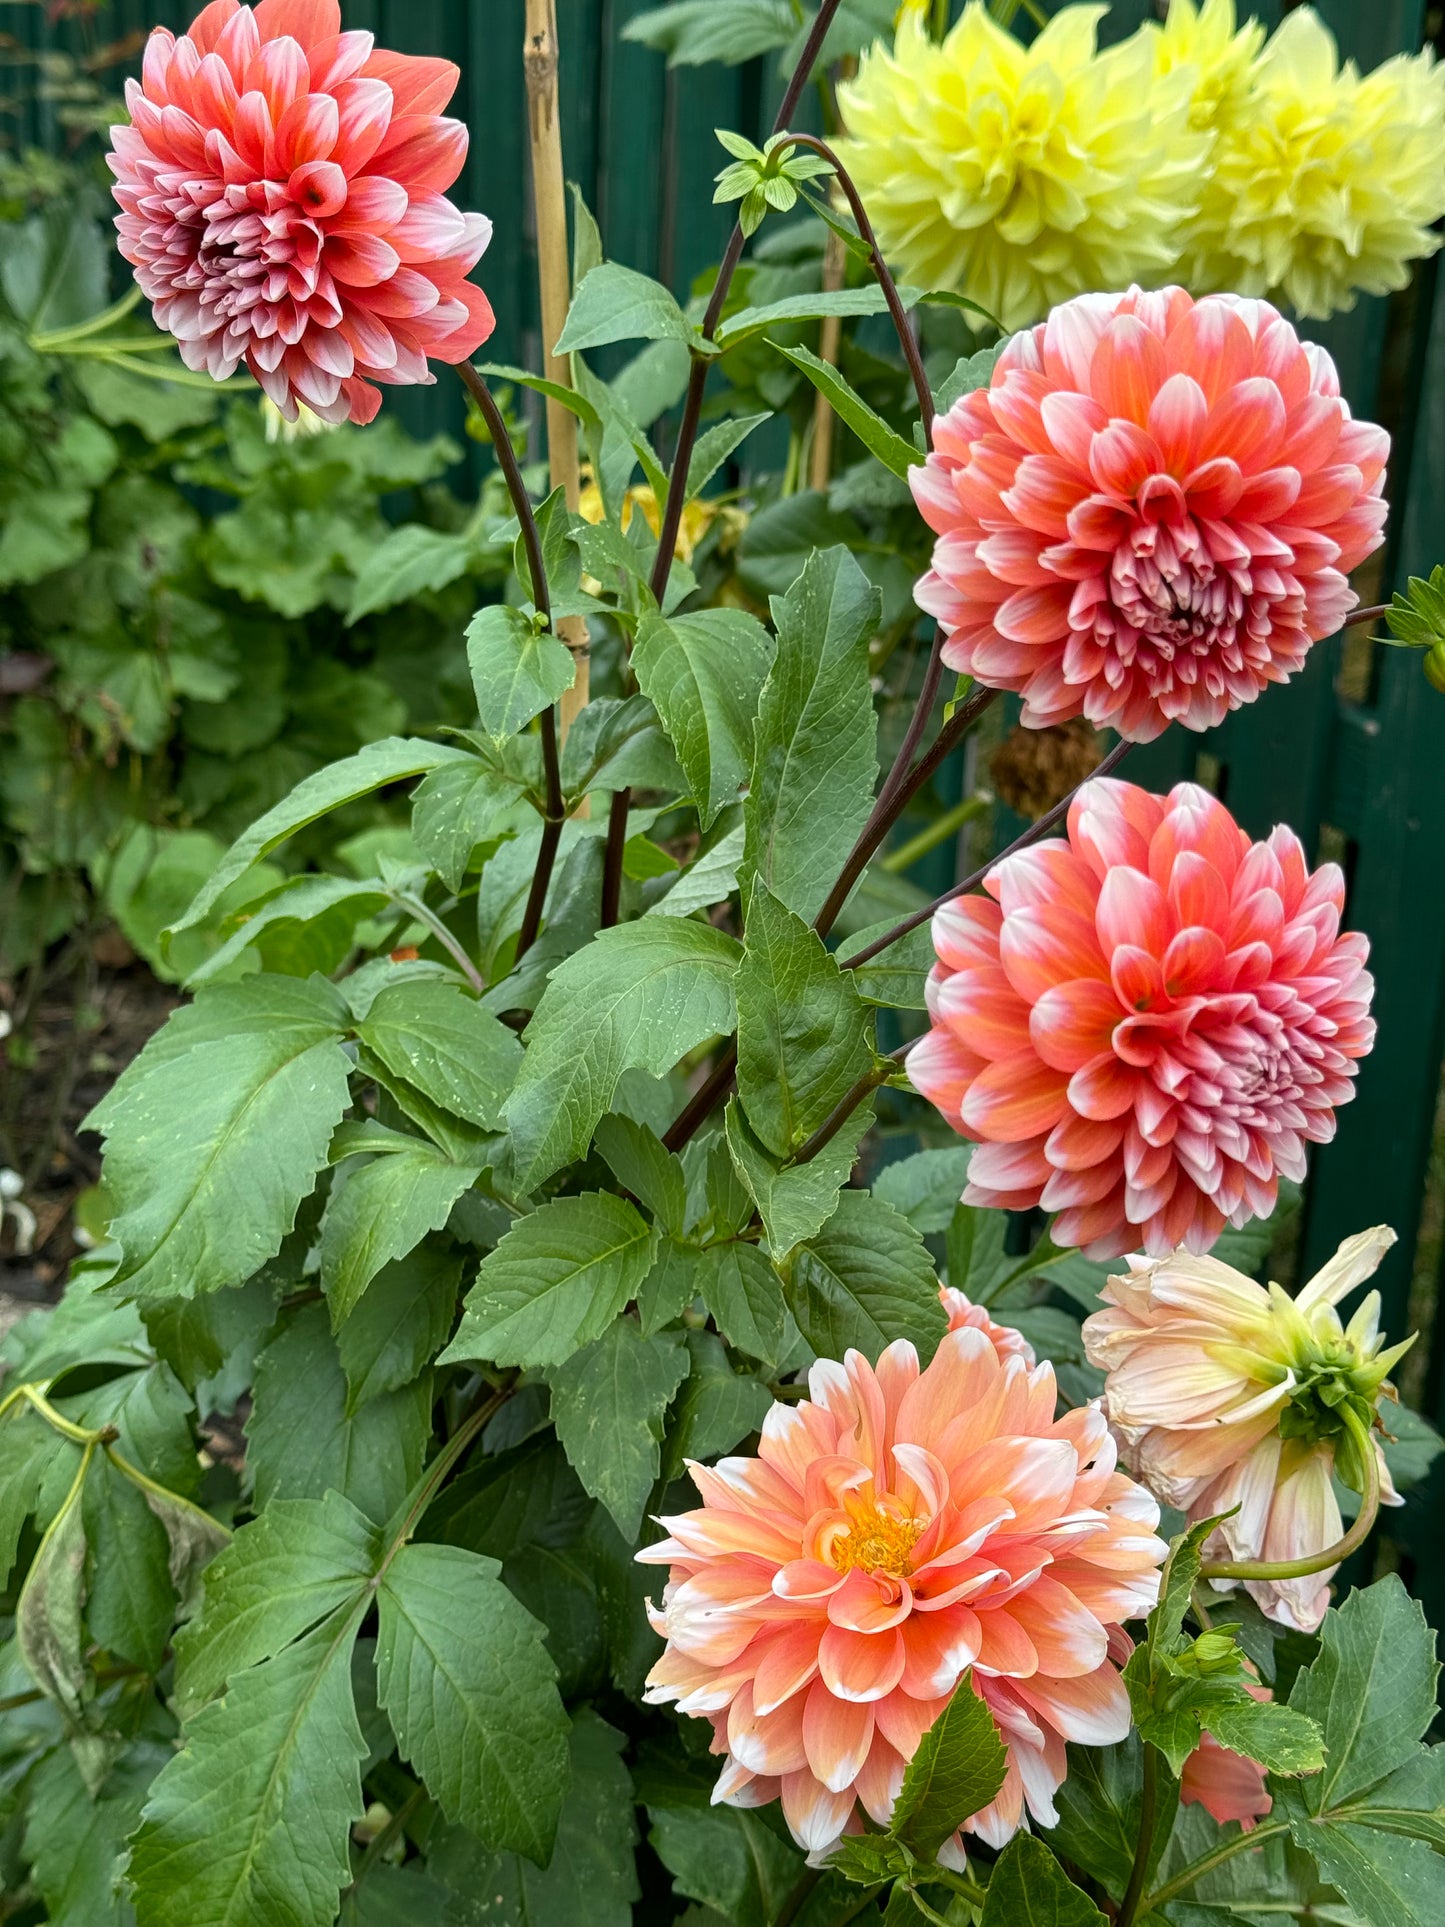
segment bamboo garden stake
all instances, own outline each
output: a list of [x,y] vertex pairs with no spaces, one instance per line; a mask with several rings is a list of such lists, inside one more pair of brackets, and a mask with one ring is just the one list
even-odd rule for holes
[[[565,325],[571,295],[558,87],[559,54],[554,0],[526,0],[524,60],[527,91],[545,371],[549,380],[571,386],[569,359],[551,352]],[[569,510],[576,511],[580,493],[576,418],[560,403],[548,397],[545,407],[551,487],[563,486]],[[589,638],[585,617],[567,617],[558,620],[555,631],[572,653],[577,670],[574,684],[560,699],[560,731],[563,741],[573,719],[587,703],[589,695]],[[586,804],[576,813],[586,814]]]

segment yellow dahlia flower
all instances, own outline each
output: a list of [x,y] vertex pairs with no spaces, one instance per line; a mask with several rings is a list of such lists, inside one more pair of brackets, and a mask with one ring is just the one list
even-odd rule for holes
[[1100,53],[1095,31],[1105,6],[1067,6],[1026,49],[990,17],[980,0],[972,0],[942,44],[933,43],[915,11],[902,16],[892,50],[880,43],[864,55],[857,77],[838,89],[848,137],[839,144],[889,258],[915,283],[962,292],[993,313],[1007,330],[1021,329],[1073,294],[1161,280],[1177,259],[1178,229],[1197,204],[1199,175],[1211,142],[1189,125],[1193,69],[1157,74],[1154,40],[1140,36]]
[[1148,29],[1156,36],[1156,73],[1165,76],[1187,66],[1190,70],[1190,123],[1198,132],[1210,134],[1235,126],[1248,106],[1253,89],[1255,61],[1265,41],[1265,27],[1253,17],[1237,30],[1234,0],[1205,0],[1201,9],[1191,0],[1172,0],[1165,25]]
[[[1406,284],[1409,262],[1428,256],[1440,243],[1429,227],[1445,210],[1445,72],[1430,53],[1396,56],[1362,79],[1351,61],[1340,68],[1335,40],[1311,7],[1302,7],[1288,16],[1254,64],[1248,89],[1229,81],[1218,91],[1215,153],[1199,212],[1185,234],[1182,277],[1196,293],[1224,289],[1286,301],[1302,316],[1321,318],[1354,305],[1356,291],[1383,294]],[[1174,78],[1173,60],[1199,61],[1200,87],[1210,86],[1205,13],[1195,21],[1189,0],[1174,0],[1168,28],[1155,36],[1156,71]],[[1213,1],[1212,43],[1233,24],[1233,0]],[[1215,106],[1207,99],[1199,105],[1206,118]]]

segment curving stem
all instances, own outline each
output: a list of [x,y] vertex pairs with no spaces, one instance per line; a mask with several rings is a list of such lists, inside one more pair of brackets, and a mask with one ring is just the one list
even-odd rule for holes
[[1283,1581],[1314,1575],[1339,1565],[1364,1544],[1374,1526],[1380,1502],[1381,1485],[1377,1449],[1364,1424],[1348,1406],[1341,1407],[1342,1415],[1353,1441],[1363,1469],[1365,1486],[1357,1519],[1338,1541],[1316,1554],[1293,1561],[1223,1560],[1204,1563],[1200,1569],[1200,1579],[1234,1579],[1252,1581]]
[[[484,379],[468,360],[458,364],[458,374],[483,415],[520,526],[530,574],[534,605],[549,630],[553,629],[550,600],[540,538],[534,513],[503,418]],[[542,834],[533,878],[514,956],[519,963],[538,936],[566,813],[561,783],[556,706],[550,704],[542,713],[540,721],[545,793]]]

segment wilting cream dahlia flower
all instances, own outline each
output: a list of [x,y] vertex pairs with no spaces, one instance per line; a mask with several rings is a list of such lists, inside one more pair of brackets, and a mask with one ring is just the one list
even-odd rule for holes
[[1386,432],[1351,416],[1331,360],[1264,302],[1134,289],[1123,295],[1078,296],[1008,344],[987,385],[964,396],[934,424],[933,451],[909,476],[921,514],[939,538],[915,600],[943,626],[946,664],[1024,698],[1023,723],[1042,728],[1082,715],[1135,741],[1152,740],[1174,720],[1201,731],[1302,668],[1313,642],[1336,632],[1358,600],[1346,577],[1383,540]]
[[[990,1708],[1009,1753],[1008,1779],[994,1802],[965,1825],[995,1846],[1012,1836],[1027,1810],[1039,1824],[1054,1824],[1053,1794],[1066,1775],[1065,1742],[1111,1745],[1128,1734],[1130,1705],[1115,1662],[1130,1649],[1120,1626],[1151,1608],[1164,1551],[1154,1499],[1116,1469],[1114,1444],[1097,1406],[1056,1416],[1053,1369],[1004,1355],[989,1332],[970,1323],[947,1334],[926,1371],[909,1343],[893,1343],[873,1368],[859,1353],[813,1365],[807,1401],[774,1405],[763,1425],[758,1456],[689,1467],[703,1506],[663,1522],[670,1536],[637,1556],[671,1568],[655,1626],[668,1645],[649,1677],[647,1698],[711,1720],[723,1765],[714,1798],[743,1806],[779,1799],[795,1839],[811,1853],[824,1853],[865,1814],[885,1824],[912,1754],[955,1690],[976,1691]],[[945,1851],[960,1864],[961,1839]]]
[[1155,39],[1159,75],[1173,80],[1194,68],[1194,124],[1210,126],[1216,139],[1197,214],[1181,233],[1181,277],[1198,293],[1220,288],[1285,300],[1303,317],[1321,317],[1353,307],[1356,291],[1382,294],[1406,285],[1409,263],[1429,255],[1440,245],[1430,226],[1445,212],[1445,71],[1430,52],[1397,56],[1362,78],[1351,61],[1340,67],[1334,38],[1308,5],[1289,13],[1258,58],[1243,66],[1250,28],[1234,36],[1234,0],[1211,0],[1198,18],[1188,0],[1174,0],[1168,25]]
[[[1331,1480],[1336,1471],[1358,1491],[1367,1481],[1357,1440],[1368,1438],[1385,1503],[1399,1503],[1372,1426],[1388,1372],[1413,1340],[1384,1350],[1378,1327],[1380,1295],[1372,1290],[1345,1325],[1337,1303],[1374,1272],[1396,1235],[1383,1225],[1350,1238],[1293,1300],[1276,1284],[1265,1288],[1219,1261],[1179,1251],[1161,1259],[1130,1258],[1128,1271],[1110,1279],[1102,1294],[1108,1307],[1084,1321],[1086,1355],[1106,1373],[1105,1406],[1127,1463],[1158,1497],[1197,1520],[1232,1511],[1206,1544],[1206,1558],[1289,1562],[1310,1559],[1338,1542],[1344,1528]],[[1296,1578],[1244,1582],[1265,1613],[1282,1624],[1313,1632],[1328,1606],[1331,1569]]]
[[1059,1211],[1054,1237],[1104,1259],[1141,1247],[1162,1258],[1182,1244],[1204,1252],[1228,1222],[1241,1225],[1274,1209],[1279,1176],[1303,1177],[1306,1144],[1328,1141],[1374,1033],[1366,939],[1339,931],[1345,880],[1334,864],[1310,873],[1299,840],[1284,827],[1253,844],[1221,803],[1193,784],[1180,784],[1165,799],[1115,779],[1094,778],[1075,795],[1066,834],[1004,859],[985,877],[985,895],[956,899],[936,913],[932,934],[939,961],[925,986],[933,1028],[908,1054],[908,1078],[959,1132],[975,1141],[965,1198],[971,1205]]
[[1190,74],[1157,75],[1152,42],[1142,38],[1096,53],[1096,28],[1105,6],[1070,6],[1057,13],[1027,49],[991,19],[981,0],[972,0],[942,44],[932,42],[917,12],[902,16],[892,50],[880,42],[864,55],[857,77],[838,89],[848,137],[838,144],[889,259],[912,282],[967,294],[1011,330],[1032,323],[1073,293],[1157,278],[1174,264],[1180,224],[1193,210],[1210,141],[1189,126]]

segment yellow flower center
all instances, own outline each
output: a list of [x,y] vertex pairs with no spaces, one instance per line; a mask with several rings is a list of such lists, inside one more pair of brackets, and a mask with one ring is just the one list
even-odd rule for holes
[[857,1567],[899,1578],[912,1575],[909,1553],[925,1528],[926,1521],[909,1518],[897,1518],[875,1509],[854,1513],[852,1527],[834,1538],[828,1548],[829,1560],[840,1573]]

